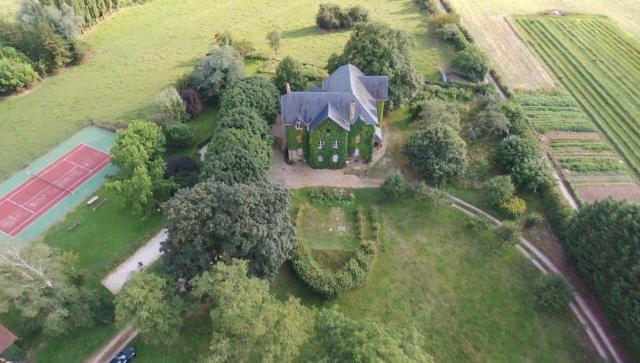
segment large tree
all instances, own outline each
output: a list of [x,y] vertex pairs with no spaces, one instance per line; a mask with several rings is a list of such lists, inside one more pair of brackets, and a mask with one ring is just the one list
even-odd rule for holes
[[212,179],[229,184],[261,181],[266,179],[266,174],[270,166],[272,149],[270,143],[262,139],[253,131],[232,128],[228,128],[216,133],[208,145],[207,152],[201,172],[201,179]]
[[244,63],[242,58],[236,49],[231,46],[226,45],[220,47],[216,46],[211,48],[207,54],[195,64],[193,75],[193,83],[200,95],[207,99],[212,99],[218,96],[226,86],[244,77]]
[[128,127],[117,131],[111,150],[113,164],[119,168],[118,173],[111,178],[107,185],[123,195],[125,203],[138,213],[152,200],[155,190],[161,187],[164,182],[163,177],[166,164],[163,158],[165,147],[165,138],[160,127],[149,121],[136,120],[131,122]]
[[549,180],[549,170],[540,147],[532,139],[528,139],[515,135],[510,135],[501,142],[498,152],[498,161],[510,174],[517,186],[527,188],[536,192],[538,188]]
[[411,63],[411,48],[414,42],[406,33],[392,28],[382,23],[373,22],[356,25],[341,55],[335,54],[330,57],[327,68],[331,72],[343,64],[350,63],[356,65],[367,75],[389,75],[389,99],[388,104],[390,108],[395,108],[410,101],[416,94],[423,81],[421,76]]
[[226,129],[232,129],[245,130],[250,132],[271,145],[272,141],[272,134],[267,122],[252,108],[244,106],[221,112],[221,116],[216,125],[216,134]]
[[444,182],[446,179],[454,177],[458,175],[465,169],[467,160],[466,144],[460,137],[455,130],[448,126],[438,125],[412,134],[404,146],[404,152],[411,166],[421,173],[424,177],[433,182],[438,183]]
[[303,72],[302,65],[292,57],[286,55],[277,66],[275,75],[273,81],[282,94],[287,91],[286,85],[289,84],[291,90],[296,91],[303,90],[306,85],[306,78]]
[[10,307],[21,312],[24,317],[42,326],[46,334],[59,335],[66,332],[73,327],[91,324],[92,318],[90,306],[91,299],[87,291],[80,285],[81,275],[75,266],[77,260],[76,256],[50,247],[41,243],[35,243],[20,250],[14,247],[0,246],[0,313],[6,313]]
[[319,311],[314,325],[313,338],[309,340],[303,349],[303,361],[314,361],[322,356],[322,361],[333,362],[410,362],[433,363],[434,359],[421,348],[421,340],[425,339],[416,331],[403,335],[386,330],[383,326],[375,322],[367,320],[353,320],[332,309],[324,309]]
[[116,322],[121,329],[132,326],[138,330],[141,337],[144,341],[156,345],[168,343],[177,336],[180,325],[181,307],[180,300],[171,291],[165,278],[152,273],[141,273],[136,275],[126,284],[121,292],[116,296],[115,305]]
[[296,235],[288,211],[290,204],[290,193],[282,187],[265,182],[229,185],[210,180],[198,184],[190,189],[183,189],[177,192],[173,199],[165,204],[165,209],[168,220],[169,237],[162,247],[169,270],[181,277],[190,278],[207,269],[221,257],[230,256],[248,260],[251,272],[256,275],[272,278],[281,264],[287,259],[296,243]]
[[638,277],[640,269],[640,205],[606,199],[580,208],[568,229],[565,241],[566,253],[586,283],[590,285],[606,315],[633,356],[640,357],[640,281]]
[[211,315],[213,322],[213,335],[210,347],[211,351],[209,360],[215,362],[293,362],[298,357],[300,347],[308,337],[312,318],[310,311],[294,298],[281,302],[271,294],[268,280],[247,276],[247,265],[245,261],[235,260],[232,265],[218,264],[192,281],[193,295],[199,299],[208,298],[213,304]]
[[269,80],[263,77],[257,76],[252,76],[235,82],[227,89],[222,93],[220,101],[220,108],[226,112],[239,107],[249,107],[254,109],[257,113],[271,124],[275,123],[276,117],[279,111],[279,105],[280,95],[274,84]]

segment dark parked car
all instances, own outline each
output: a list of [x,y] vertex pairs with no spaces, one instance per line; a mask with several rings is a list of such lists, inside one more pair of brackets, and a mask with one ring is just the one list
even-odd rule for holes
[[111,363],[126,363],[131,362],[136,355],[136,352],[134,348],[130,346],[129,346],[125,348],[115,356],[114,357],[110,362]]

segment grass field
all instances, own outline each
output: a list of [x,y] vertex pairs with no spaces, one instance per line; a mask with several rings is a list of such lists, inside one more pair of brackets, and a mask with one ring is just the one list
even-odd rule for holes
[[[66,69],[58,76],[47,78],[41,86],[28,94],[0,101],[0,180],[5,178],[73,133],[90,119],[113,122],[148,116],[149,106],[157,92],[188,70],[213,41],[215,32],[228,30],[237,37],[251,40],[260,53],[271,54],[264,35],[276,26],[283,30],[281,56],[291,55],[302,61],[323,66],[332,52],[339,52],[349,36],[349,32],[320,33],[315,26],[315,16],[319,2],[311,0],[245,0],[241,5],[231,0],[213,2],[206,0],[175,1],[171,0],[155,0],[142,5],[122,9],[113,17],[91,30],[84,40],[89,51],[86,62],[79,66]],[[428,35],[424,15],[419,13],[411,0],[388,1],[382,0],[355,0],[342,2],[343,6],[360,4],[369,9],[372,19],[383,21],[395,27],[405,30],[416,38],[413,60],[418,69],[431,77],[437,77],[437,64],[447,64],[452,49],[446,44],[435,45]]]
[[[537,310],[529,290],[538,273],[514,248],[498,253],[489,251],[486,246],[492,235],[488,232],[480,233],[462,228],[464,215],[450,207],[429,208],[421,201],[409,197],[394,203],[380,199],[377,190],[356,191],[357,198],[356,205],[367,208],[373,205],[378,207],[384,220],[380,251],[369,282],[366,287],[349,293],[332,302],[320,301],[303,286],[285,265],[272,287],[281,298],[291,293],[302,298],[306,304],[321,306],[339,306],[340,310],[353,317],[375,319],[394,328],[405,329],[415,327],[425,335],[424,347],[440,362],[590,362],[590,357],[575,337],[583,335],[568,313],[549,315]],[[306,192],[295,191],[296,197]]]
[[569,13],[583,13],[602,14],[609,17],[633,34],[640,37],[640,0],[541,0],[537,1],[527,0],[514,1],[510,0],[489,0],[485,1],[469,0],[450,0],[454,7],[462,16],[463,24],[470,30],[479,46],[485,50],[492,60],[494,66],[507,85],[514,89],[545,89],[554,87],[555,80],[520,39],[507,20],[510,15],[536,14],[554,9]]
[[624,34],[610,21],[602,17],[582,16],[550,17],[546,16],[533,16],[529,17],[515,17],[514,21],[529,44],[554,73],[557,77],[623,156],[636,174],[640,175],[640,105],[637,101],[640,96],[640,91],[637,86],[640,82],[640,43]]

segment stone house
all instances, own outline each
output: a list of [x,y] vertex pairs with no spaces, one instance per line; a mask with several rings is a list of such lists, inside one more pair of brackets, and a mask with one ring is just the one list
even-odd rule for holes
[[306,160],[311,167],[335,169],[345,167],[347,160],[371,161],[375,145],[382,142],[380,123],[383,117],[384,103],[388,98],[388,76],[365,76],[355,65],[347,64],[337,69],[323,81],[321,87],[315,87],[309,91],[299,92],[288,92],[281,97],[282,120],[285,130],[288,158],[291,162]]

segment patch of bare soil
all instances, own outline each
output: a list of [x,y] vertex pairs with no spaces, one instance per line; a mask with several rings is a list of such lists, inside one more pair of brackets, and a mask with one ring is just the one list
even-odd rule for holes
[[541,139],[571,139],[594,140],[600,140],[601,138],[600,134],[596,132],[582,132],[560,131],[549,131],[541,135]]
[[592,203],[596,201],[610,197],[616,200],[625,200],[631,202],[640,202],[640,187],[636,184],[616,184],[614,185],[606,184],[600,185],[579,185],[575,187],[577,193],[581,199],[588,203]]

